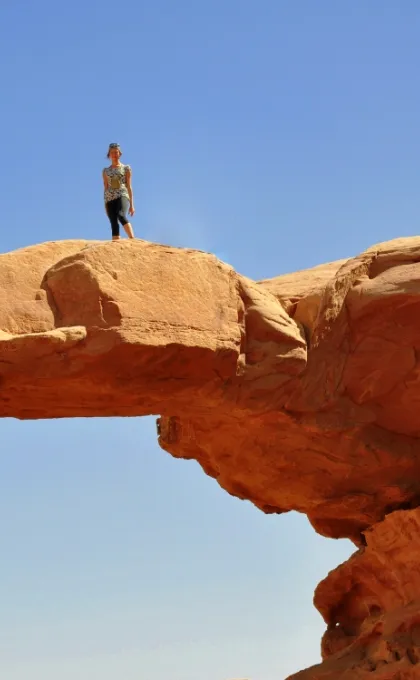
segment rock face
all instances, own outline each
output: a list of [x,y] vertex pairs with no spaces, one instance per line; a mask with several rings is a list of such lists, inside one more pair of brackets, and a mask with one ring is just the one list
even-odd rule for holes
[[266,513],[305,512],[316,530],[327,537],[350,537],[358,549],[351,559],[331,573],[316,591],[315,602],[328,627],[322,643],[323,664],[293,676],[297,680],[370,677],[379,680],[420,678],[420,582],[415,561],[420,547],[420,428],[420,237],[379,244],[358,257],[259,282],[251,281],[211,255],[138,241],[108,243],[72,241],[47,243],[0,256],[0,416],[22,418],[158,415],[159,445],[176,457],[194,459],[232,495],[249,500]]
[[322,654],[324,661],[320,665],[292,676],[289,680],[381,679],[408,680],[420,677],[420,572],[418,566],[420,550],[420,509],[404,511],[395,511],[366,532],[367,546],[357,552],[345,563],[331,572],[325,580],[319,584],[315,594],[315,604],[329,626],[322,640]]

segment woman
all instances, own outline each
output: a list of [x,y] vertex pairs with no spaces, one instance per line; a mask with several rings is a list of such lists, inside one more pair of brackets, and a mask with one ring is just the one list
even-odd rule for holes
[[111,161],[111,165],[103,170],[105,209],[111,225],[112,233],[112,240],[120,240],[120,222],[129,238],[134,238],[133,228],[127,217],[127,211],[132,217],[135,212],[132,187],[131,184],[131,169],[129,165],[125,165],[120,162],[120,158],[122,154],[119,144],[113,143],[109,145],[107,156]]

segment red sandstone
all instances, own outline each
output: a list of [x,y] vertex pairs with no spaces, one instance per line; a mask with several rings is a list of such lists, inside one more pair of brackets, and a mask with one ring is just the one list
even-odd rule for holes
[[159,444],[176,457],[194,459],[231,494],[249,500],[266,513],[279,513],[295,510],[306,513],[315,529],[326,537],[349,537],[359,549],[318,586],[314,602],[327,623],[320,665],[292,676],[297,680],[345,679],[404,680],[420,677],[420,579],[416,576],[420,541],[420,417],[420,237],[379,244],[357,257],[260,282],[251,281],[211,255],[138,241],[113,243],[71,241],[47,243],[0,256],[0,416],[22,418],[158,415]]

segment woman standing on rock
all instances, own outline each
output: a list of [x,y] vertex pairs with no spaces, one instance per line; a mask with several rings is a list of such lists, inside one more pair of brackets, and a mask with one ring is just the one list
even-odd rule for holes
[[120,222],[129,238],[134,238],[133,228],[127,217],[127,211],[132,217],[135,212],[133,194],[131,183],[131,166],[120,163],[120,158],[122,154],[119,144],[114,143],[110,143],[107,155],[111,162],[111,165],[103,170],[105,209],[111,225],[112,235],[112,240],[120,240]]

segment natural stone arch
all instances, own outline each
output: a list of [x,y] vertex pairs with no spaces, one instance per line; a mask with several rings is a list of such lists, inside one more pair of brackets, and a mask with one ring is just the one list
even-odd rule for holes
[[[193,458],[231,494],[248,499],[265,512],[278,513],[294,510],[306,513],[316,530],[329,537],[348,537],[361,548],[350,560],[336,570],[317,589],[316,604],[329,626],[323,642],[324,663],[301,676],[331,678],[353,666],[363,675],[390,664],[412,668],[417,664],[416,581],[407,586],[410,570],[392,556],[399,550],[408,551],[419,539],[417,506],[420,495],[419,419],[420,283],[420,239],[401,239],[372,248],[358,257],[257,283],[241,275],[209,254],[137,241],[113,243],[70,241],[48,243],[0,255],[0,416],[22,418],[157,415],[159,444],[176,457]],[[388,563],[406,584],[399,600],[388,595],[385,575]],[[373,584],[365,582],[366,569],[372,574]],[[391,653],[383,655],[384,639]]]

